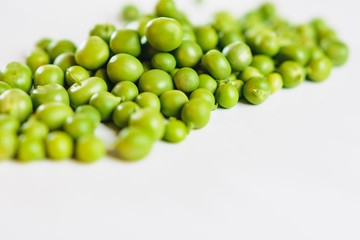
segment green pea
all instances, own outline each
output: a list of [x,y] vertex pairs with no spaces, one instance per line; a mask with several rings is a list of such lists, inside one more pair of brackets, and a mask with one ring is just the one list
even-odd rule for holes
[[22,125],[20,130],[23,135],[28,135],[34,138],[45,139],[49,132],[49,128],[48,127],[45,123],[34,118],[30,118],[29,120],[24,123]]
[[145,92],[141,93],[136,97],[134,101],[138,104],[140,108],[151,108],[157,111],[160,111],[161,107],[160,99],[159,98],[156,94],[149,92]]
[[198,129],[202,128],[206,126],[210,119],[210,114],[211,110],[208,103],[204,100],[200,98],[196,98],[189,100],[183,107],[181,113],[181,118],[186,124],[189,130],[190,129]]
[[235,19],[231,14],[227,12],[222,11],[217,13],[214,16],[213,23],[213,27],[219,32],[230,31],[234,31],[238,29],[238,27],[237,23]]
[[0,114],[0,131],[8,131],[12,132],[17,133],[20,127],[20,121],[15,117],[10,115],[4,114]]
[[30,52],[26,57],[26,63],[30,68],[33,73],[34,73],[39,66],[45,65],[50,63],[50,58],[47,52],[42,49],[38,48]]
[[122,10],[121,15],[122,19],[127,20],[125,21],[130,21],[138,19],[140,14],[138,8],[134,5],[129,4],[129,5],[124,6]]
[[138,19],[138,25],[137,30],[141,37],[145,36],[145,31],[147,23],[155,17],[152,15],[145,15],[143,16],[142,17]]
[[285,88],[290,88],[298,86],[301,83],[305,80],[305,72],[303,68],[298,62],[292,61],[287,61],[283,63],[279,67],[278,71],[281,75],[283,78],[283,84]]
[[46,49],[49,54],[51,61],[54,61],[56,57],[63,53],[68,52],[74,53],[76,49],[76,46],[71,41],[67,40],[61,40],[57,41],[51,41],[49,45],[48,45]]
[[152,63],[153,68],[162,70],[169,73],[173,71],[174,70],[176,66],[176,62],[175,58],[172,54],[168,53],[158,53],[154,55],[151,60],[151,65]]
[[174,82],[176,86],[176,88],[186,93],[189,93],[193,91],[198,88],[199,84],[199,77],[195,70],[191,69],[193,68],[184,67],[184,68],[179,69],[174,76]]
[[100,112],[101,116],[101,120],[105,122],[110,120],[112,116],[112,114],[115,108],[120,102],[121,99],[108,92],[104,91],[105,92],[99,92],[94,94],[90,99],[89,104],[94,107]]
[[73,84],[68,90],[68,92],[70,99],[71,106],[75,108],[80,105],[87,104],[89,101],[92,95],[98,92],[106,91],[108,90],[106,82],[102,79],[98,77],[91,77],[87,79]]
[[180,142],[185,139],[188,133],[188,130],[184,122],[181,121],[173,118],[170,118],[167,124],[166,125],[165,136],[164,134],[163,140],[172,143],[176,143]]
[[52,39],[48,38],[44,38],[40,39],[40,40],[36,42],[35,46],[40,49],[45,50],[49,47],[48,46],[52,41]]
[[197,41],[195,33],[193,27],[188,25],[182,25],[183,31],[183,43],[186,40],[190,40],[194,42],[196,42]]
[[66,70],[65,75],[66,85],[69,86],[70,86],[75,83],[90,78],[90,75],[88,71],[84,68],[80,66],[74,65],[76,66],[72,66]]
[[45,158],[45,147],[43,139],[35,138],[31,136],[27,135],[20,135],[18,139],[18,143],[17,158],[19,161],[24,163],[42,159]]
[[18,62],[12,62],[8,64],[7,64],[5,68],[3,70],[3,77],[2,81],[6,83],[13,88],[18,88],[26,92],[29,92],[31,88],[32,84],[32,73],[30,68],[26,65],[22,63]]
[[269,57],[265,55],[255,55],[250,65],[258,69],[262,74],[266,76],[272,72],[273,72],[275,68],[275,64],[272,58]]
[[63,86],[64,84],[64,73],[62,69],[56,65],[48,64],[46,65],[40,66],[36,71],[34,75],[34,83],[35,87],[52,83],[56,83]]
[[265,77],[253,77],[246,82],[243,89],[243,94],[247,101],[255,105],[263,103],[269,96],[271,93],[271,88],[270,84]]
[[218,36],[216,31],[213,27],[209,26],[202,26],[204,27],[199,27],[195,29],[196,39],[197,37],[197,42],[203,51],[206,52],[210,50],[215,49],[218,43]]
[[134,161],[139,160],[147,156],[150,152],[152,148],[154,142],[150,135],[142,129],[137,127],[127,127],[120,131],[116,143],[116,150],[120,158],[127,161]]
[[122,29],[116,31],[111,35],[110,42],[110,48],[114,54],[124,53],[137,57],[140,55],[141,51],[140,37],[138,32],[134,30],[128,29]]
[[244,42],[244,38],[241,33],[242,32],[238,31],[229,30],[224,32],[223,31],[219,33],[219,45],[223,48],[224,48],[229,45],[235,42]]
[[96,161],[105,156],[106,152],[106,149],[104,144],[102,140],[99,138],[95,136],[91,135],[85,135],[77,139],[75,147],[75,157],[79,162],[84,163],[91,163]]
[[17,149],[18,139],[17,141],[17,136],[15,132],[8,131],[4,131],[0,130],[0,160],[10,159],[14,158]]
[[4,113],[14,117],[18,119],[21,122],[25,121],[30,115],[32,112],[33,108],[31,99],[29,95],[23,91],[19,89],[11,89],[4,92],[4,93],[0,95],[0,113]]
[[217,88],[217,84],[216,80],[211,77],[210,75],[206,74],[200,74],[199,77],[199,87],[197,88],[203,88],[208,90],[212,93],[216,93],[215,92]]
[[164,17],[160,17],[151,20],[146,24],[145,31],[145,35],[147,39],[151,46],[160,51],[168,52],[173,50],[177,48],[181,44],[183,35],[183,31],[181,26],[177,20],[173,19]]
[[101,78],[105,81],[108,87],[108,89],[112,89],[114,87],[114,83],[110,81],[109,76],[108,78],[106,67],[105,68],[101,68],[96,71],[94,76]]
[[0,95],[6,91],[12,88],[11,87],[9,84],[8,84],[4,82],[0,81]]
[[310,52],[308,48],[302,45],[290,45],[281,48],[279,53],[277,57],[280,62],[289,61],[294,61],[304,66],[305,65],[309,62],[310,58]]
[[170,90],[174,88],[173,82],[171,76],[166,72],[162,70],[157,69],[154,69],[150,70],[145,73],[140,77],[138,85],[140,92],[151,92],[159,96],[160,95],[164,92],[168,90]]
[[110,54],[108,45],[104,40],[97,36],[90,36],[89,38],[81,43],[75,53],[75,59],[77,64],[89,70],[95,70],[99,68],[104,65],[107,61],[109,57]]
[[188,103],[188,98],[185,93],[179,90],[168,90],[161,94],[160,99],[161,107],[161,111],[165,116],[172,117],[179,117],[183,106],[187,101]]
[[132,114],[131,115],[129,119],[129,126],[132,126],[141,128],[148,132],[153,140],[158,140],[162,138],[164,134],[165,130],[165,120],[162,114],[159,112],[151,108],[144,108],[137,111],[136,111]]
[[260,34],[260,35],[256,40],[254,48],[254,51],[259,54],[263,54],[271,57],[277,55],[280,50],[280,43],[278,38],[275,33],[271,32],[272,33]]
[[265,19],[269,18],[270,17],[275,15],[276,13],[276,9],[273,3],[269,2],[266,2],[262,4],[259,9],[261,14],[262,14]]
[[230,64],[232,69],[235,71],[241,71],[248,67],[252,61],[252,54],[250,48],[244,43],[239,41],[231,44],[225,47],[222,52]]
[[73,115],[73,111],[71,107],[68,105],[61,102],[49,102],[43,104],[38,107],[35,113],[36,118],[41,121],[45,123],[49,128],[50,130],[54,130],[61,129],[64,123],[69,116]]
[[129,119],[132,113],[133,113],[139,109],[139,105],[134,102],[130,101],[126,102],[123,102],[118,105],[115,109],[113,113],[113,118],[112,118],[115,125],[120,128],[123,128],[128,126]]
[[199,88],[192,92],[189,97],[190,100],[196,98],[200,98],[204,100],[208,103],[211,110],[215,110],[217,106],[216,104],[215,106],[215,98],[213,94],[213,93],[208,90],[203,88]]
[[109,42],[110,38],[112,34],[112,33],[116,31],[116,29],[114,25],[109,23],[104,23],[106,24],[96,24],[90,31],[90,36],[97,36],[104,40],[105,42]]
[[94,127],[96,127],[100,124],[101,120],[101,115],[99,111],[94,107],[90,105],[80,105],[82,106],[78,106],[75,110],[75,114],[79,114],[84,115],[88,118],[92,120]]
[[237,88],[233,85],[229,83],[220,84],[216,92],[215,97],[217,102],[221,107],[229,109],[235,106],[239,100],[239,92]]
[[332,41],[332,42],[328,44],[325,50],[326,55],[329,57],[332,62],[333,65],[335,66],[339,66],[343,65],[347,61],[349,53],[349,50],[345,43],[338,41]]
[[65,122],[63,127],[66,133],[67,132],[72,138],[76,139],[82,136],[92,134],[94,133],[95,127],[93,121],[85,115],[83,114],[76,114],[68,117],[67,118]]
[[310,49],[311,60],[309,61],[319,58],[324,57],[325,55],[324,51],[318,46],[312,46]]
[[59,66],[63,71],[64,72],[69,68],[72,66],[76,65],[75,54],[72,52],[66,52],[57,56],[53,62],[53,64]]
[[122,53],[112,56],[107,65],[107,72],[108,76],[113,83],[116,83],[122,81],[127,81],[136,82],[140,77],[143,73],[144,69],[141,63],[138,59],[131,55],[123,53]]
[[46,139],[45,143],[47,156],[51,159],[56,160],[61,160],[71,158],[73,154],[73,148],[74,148],[73,144],[73,140],[70,135],[64,132],[58,131],[54,131],[49,134]]
[[68,106],[70,102],[69,100],[69,96],[65,88],[62,86],[56,83],[52,83],[45,85],[41,85],[34,89],[30,95],[33,105],[34,109],[35,109],[40,105],[44,103],[51,102],[61,102],[67,104]]
[[229,84],[232,84],[237,89],[239,94],[239,98],[241,98],[243,95],[243,91],[244,81],[236,79],[237,80],[230,81]]
[[168,17],[174,18],[177,14],[177,9],[174,1],[172,0],[159,0],[156,5],[155,8],[155,12],[157,16]]
[[111,93],[116,96],[121,98],[122,101],[131,101],[135,99],[138,96],[139,92],[137,87],[133,82],[127,81],[124,81],[117,83],[112,90]]
[[263,77],[263,75],[257,68],[250,66],[246,68],[241,72],[240,77],[242,80],[246,82],[247,81],[251,78],[254,77]]
[[313,81],[318,81],[316,82],[322,81],[328,78],[331,72],[332,68],[332,63],[330,59],[327,57],[326,56],[312,60],[309,64],[307,68],[308,72],[308,78]]
[[204,55],[203,56],[201,62],[202,66],[210,73],[210,75],[216,79],[226,79],[231,73],[231,67],[228,61],[222,53],[217,50],[210,50]]
[[196,66],[199,62],[203,54],[203,51],[200,46],[195,42],[191,40],[184,40],[178,48],[174,51],[174,55],[176,59],[177,63],[179,67],[192,67]]
[[276,92],[282,88],[283,86],[283,80],[282,76],[278,73],[272,73],[267,76],[267,79],[270,84],[271,88],[271,92],[272,94]]

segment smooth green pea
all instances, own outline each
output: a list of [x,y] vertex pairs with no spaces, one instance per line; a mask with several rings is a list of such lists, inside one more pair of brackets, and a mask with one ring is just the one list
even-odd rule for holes
[[60,40],[58,41],[51,41],[50,43],[47,47],[47,49],[46,49],[49,54],[51,61],[54,61],[56,57],[63,53],[68,52],[74,53],[76,49],[76,46],[71,41],[67,40]]
[[30,52],[26,57],[26,63],[30,68],[33,73],[34,73],[39,66],[45,65],[50,63],[50,58],[47,52],[42,49],[38,48]]
[[32,84],[32,73],[30,68],[26,65],[22,63],[18,62],[12,62],[8,64],[7,64],[5,68],[3,70],[3,77],[2,81],[6,83],[13,88],[18,88],[26,92],[29,92],[31,88]]
[[276,92],[282,88],[283,86],[283,80],[282,76],[278,73],[272,73],[267,76],[267,79],[270,84],[271,88],[271,92],[272,94]]
[[149,133],[151,138],[155,141],[160,139],[163,137],[165,130],[165,120],[162,114],[159,112],[151,108],[144,108],[137,111],[136,111],[132,114],[131,115],[129,119],[129,126],[131,126],[138,127],[143,129]]
[[176,59],[178,67],[192,67],[196,66],[199,62],[203,54],[203,50],[201,49],[200,45],[195,42],[191,40],[184,40],[178,48],[174,51],[174,55]]
[[334,66],[339,66],[343,65],[347,61],[349,53],[349,50],[346,44],[345,43],[338,41],[332,41],[332,42],[328,44],[325,50],[326,55],[329,57],[332,62]]
[[285,88],[290,88],[298,86],[301,83],[305,80],[305,72],[303,68],[298,62],[292,61],[287,61],[283,63],[279,67],[278,71],[281,75],[283,78],[283,84]]
[[73,140],[70,135],[64,132],[58,131],[54,131],[49,134],[46,139],[45,143],[47,156],[51,159],[56,160],[61,160],[71,158],[73,154],[73,148],[74,148],[73,144]]
[[263,77],[263,75],[257,68],[250,66],[246,68],[241,72],[240,77],[242,80],[246,82],[247,81],[251,78],[254,77]]
[[208,103],[204,100],[200,98],[196,98],[189,100],[183,107],[181,113],[181,118],[186,124],[189,130],[190,129],[198,129],[202,128],[206,126],[210,119],[211,110]]
[[75,147],[75,157],[79,162],[84,163],[91,163],[96,161],[105,156],[106,152],[106,149],[104,144],[102,140],[99,138],[95,136],[91,135],[85,135],[77,139]]
[[140,77],[143,73],[144,69],[141,63],[138,59],[131,55],[123,53],[122,53],[112,56],[107,65],[107,72],[108,76],[113,83],[116,83],[122,81],[127,81],[136,82]]
[[187,127],[184,122],[181,121],[173,118],[170,118],[167,124],[166,123],[166,128],[165,133],[163,139],[165,141],[173,143],[177,143],[183,141],[186,137],[188,133],[188,131]]
[[20,135],[18,139],[18,143],[17,158],[19,161],[24,163],[26,162],[30,162],[35,160],[39,160],[45,158],[45,146],[44,141],[43,139],[35,138],[29,135]]
[[90,36],[97,36],[104,40],[104,41],[108,43],[112,34],[116,31],[116,29],[114,25],[109,23],[104,23],[106,24],[96,24],[90,31]]
[[204,100],[208,103],[211,110],[212,110],[216,109],[217,105],[215,105],[215,98],[213,94],[213,93],[208,90],[203,88],[199,88],[192,92],[189,97],[190,100],[196,98],[200,98]]
[[186,93],[189,93],[197,89],[199,85],[199,77],[195,70],[191,69],[193,68],[184,67],[184,68],[179,69],[174,76],[174,82],[176,86],[176,88]]
[[141,108],[136,103],[131,101],[126,101],[128,102],[123,102],[118,105],[115,109],[113,113],[113,118],[112,118],[115,125],[120,128],[124,128],[124,127],[128,126],[129,119],[132,113],[133,113],[139,109]]
[[80,66],[74,65],[76,66],[72,66],[66,70],[65,75],[66,85],[69,86],[70,86],[75,83],[90,78],[90,75],[88,71],[84,68]]
[[213,27],[209,26],[202,26],[204,27],[199,27],[195,29],[196,39],[197,37],[197,42],[203,51],[206,52],[210,50],[215,49],[218,43],[218,36],[216,31]]
[[223,48],[224,48],[229,45],[235,42],[244,42],[244,38],[241,33],[242,32],[230,30],[229,31],[221,32],[219,34],[219,45]]
[[259,9],[261,14],[262,14],[265,19],[269,18],[270,17],[275,15],[276,13],[276,9],[273,3],[269,2],[266,2],[262,4]]
[[155,8],[155,12],[157,16],[168,17],[174,18],[175,17],[177,13],[177,9],[174,1],[172,0],[159,0],[156,5]]
[[56,83],[63,86],[64,84],[64,73],[62,69],[56,65],[48,64],[46,65],[40,66],[36,71],[34,75],[34,83],[35,87],[42,85],[46,85],[52,83]]
[[127,161],[134,161],[139,160],[147,156],[150,152],[152,148],[154,142],[150,135],[142,129],[137,127],[127,127],[120,131],[116,143],[116,150],[120,158]]
[[140,15],[140,13],[138,9],[135,5],[130,4],[125,6],[124,6],[121,12],[121,15],[122,19],[127,20],[125,21],[130,21],[138,19]]
[[302,45],[292,44],[294,45],[289,45],[281,48],[279,53],[278,54],[277,58],[280,62],[289,61],[294,61],[304,66],[305,65],[309,62],[310,58],[310,52],[308,48]]
[[51,42],[52,42],[52,39],[48,38],[43,38],[39,40],[38,40],[35,45],[38,48],[44,50],[46,50]]
[[243,93],[246,100],[253,104],[260,104],[264,102],[269,96],[271,93],[271,88],[270,84],[265,77],[253,77],[246,82],[243,89]]
[[327,57],[326,56],[312,60],[309,64],[307,68],[308,72],[308,78],[313,81],[318,81],[316,82],[322,81],[328,78],[331,72],[332,68],[332,63],[330,59]]
[[154,15],[143,15],[145,16],[140,17],[137,22],[138,22],[138,26],[136,30],[137,30],[141,37],[144,37],[145,36],[145,32],[146,26],[149,21],[154,18]]
[[80,105],[82,106],[78,106],[75,110],[75,114],[79,114],[87,116],[87,118],[91,119],[94,125],[94,127],[96,127],[100,124],[101,120],[101,115],[99,111],[94,107],[90,105]]
[[23,91],[19,89],[11,89],[4,92],[4,93],[0,95],[0,113],[4,113],[14,117],[18,119],[21,122],[25,121],[30,115],[32,112],[33,108],[31,99],[29,95]]
[[89,38],[81,43],[75,53],[75,59],[77,64],[89,70],[95,70],[99,68],[104,65],[107,61],[109,57],[110,53],[108,45],[104,40],[97,36],[90,36]]
[[160,95],[164,92],[168,90],[173,90],[174,86],[171,76],[166,72],[162,70],[157,69],[153,69],[151,70],[150,70],[145,73],[140,77],[138,85],[140,92],[151,92],[159,96]]
[[265,55],[255,55],[253,58],[253,59],[250,66],[257,68],[262,74],[266,76],[272,72],[273,72],[275,68],[275,64],[272,58],[269,57]]
[[108,89],[112,89],[114,87],[114,83],[110,81],[109,76],[108,78],[106,67],[105,68],[101,68],[96,71],[94,75],[96,77],[102,78],[106,83],[108,87]]
[[35,118],[31,118],[22,125],[20,130],[23,135],[28,135],[34,138],[45,139],[49,132],[49,128],[48,127],[44,122],[37,120]]
[[108,90],[106,82],[102,79],[98,77],[91,77],[87,79],[73,84],[68,90],[68,92],[70,99],[71,106],[75,108],[80,105],[87,104],[89,101],[92,95],[98,92],[106,91]]
[[168,90],[161,94],[160,99],[161,107],[161,111],[165,116],[172,117],[179,117],[183,106],[187,101],[188,103],[188,98],[185,93],[179,90]]
[[215,98],[217,102],[221,107],[229,109],[235,106],[239,100],[239,92],[237,88],[233,85],[229,83],[223,83],[225,84],[221,84],[218,88],[215,95]]
[[140,37],[138,32],[134,30],[128,29],[122,29],[114,32],[111,36],[109,46],[110,44],[110,48],[114,54],[124,53],[137,57],[140,55],[141,51]]
[[280,45],[279,40],[275,33],[271,32],[272,33],[260,34],[260,35],[256,40],[254,48],[254,51],[259,54],[263,54],[271,57],[276,55],[280,50]]
[[68,93],[64,87],[56,83],[52,83],[45,85],[41,85],[34,89],[30,95],[33,105],[34,109],[35,109],[40,105],[44,103],[51,102],[61,102],[67,104],[68,106],[70,102]]
[[159,97],[155,94],[151,92],[145,92],[141,93],[136,97],[134,101],[138,104],[140,108],[151,108],[157,111],[160,111],[161,107],[161,105]]
[[94,122],[84,114],[76,114],[69,116],[64,123],[63,129],[72,137],[75,139],[85,135],[93,134],[95,129]]
[[246,44],[240,41],[231,44],[225,47],[222,52],[230,64],[232,69],[235,71],[241,71],[248,67],[252,61],[253,57],[250,49]]
[[122,101],[131,101],[135,99],[138,96],[139,92],[137,87],[133,82],[127,81],[124,81],[117,83],[112,90],[111,93],[116,96],[121,98]]
[[153,68],[162,70],[169,73],[173,71],[175,69],[176,65],[176,60],[174,56],[172,54],[168,53],[157,53],[152,57],[151,62]]
[[66,52],[57,56],[53,62],[53,64],[59,66],[63,71],[64,72],[69,68],[72,66],[76,65],[75,54],[72,52]]
[[160,51],[168,52],[173,50],[177,48],[181,44],[183,35],[183,31],[181,26],[177,20],[173,19],[164,17],[160,17],[151,20],[146,24],[145,31],[145,35],[147,39],[151,46]]
[[109,121],[116,106],[120,103],[121,99],[122,98],[117,97],[112,94],[108,92],[104,91],[105,92],[99,92],[94,94],[90,99],[89,104],[94,107],[100,112],[102,121]]
[[239,94],[239,98],[241,98],[243,95],[243,91],[244,81],[237,79],[236,80],[230,81],[229,84],[231,84],[236,87],[236,90],[237,88]]
[[230,13],[223,11],[219,12],[217,12],[214,16],[213,27],[219,32],[229,31],[233,31],[237,29],[238,27],[238,26],[235,19]]
[[197,88],[203,88],[208,90],[214,94],[217,88],[217,84],[216,80],[211,77],[210,75],[206,74],[200,74],[199,77],[199,87]]
[[183,31],[183,43],[186,40],[190,40],[194,42],[196,42],[196,36],[194,30],[191,26],[187,25],[182,25]]
[[0,95],[6,91],[12,88],[11,87],[9,84],[8,84],[4,82],[0,81]]
[[10,159],[14,158],[17,148],[18,141],[16,133],[9,131],[4,131],[0,130],[0,160]]
[[20,126],[20,121],[15,117],[10,115],[4,114],[0,114],[0,131],[8,131],[16,133],[19,130]]
[[216,79],[226,79],[231,73],[231,67],[228,61],[224,55],[220,52],[217,50],[210,50],[204,55],[203,56],[201,62],[202,66],[210,73],[210,75]]
[[61,102],[49,102],[43,104],[38,107],[35,113],[36,118],[41,121],[45,123],[49,128],[50,130],[54,130],[61,129],[64,123],[69,116],[73,115],[73,111],[71,107],[68,105]]

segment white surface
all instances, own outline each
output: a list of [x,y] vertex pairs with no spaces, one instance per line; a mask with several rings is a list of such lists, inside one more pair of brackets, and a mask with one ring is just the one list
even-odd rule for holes
[[[56,163],[45,161],[22,165],[11,161],[0,163],[0,240],[34,239],[38,240],[83,239],[168,240],[198,239],[215,240],[221,239],[234,240],[316,240],[360,239],[360,158],[359,57],[358,4],[353,1],[283,1],[276,1],[281,14],[298,22],[322,14],[351,47],[351,57],[346,66],[334,70],[329,80],[318,84],[307,82],[294,89],[284,90],[270,97],[267,102],[259,106],[241,104],[230,110],[217,110],[213,112],[209,125],[201,130],[192,132],[183,143],[175,145],[157,143],[149,157],[140,162],[129,164],[108,158],[91,165],[81,165],[71,161]],[[61,0],[55,1],[37,0],[33,1],[3,0],[0,5],[1,11],[0,65],[3,66],[10,61],[23,59],[23,55],[32,48],[33,43],[41,37],[68,38],[78,43],[85,38],[89,29],[97,22],[116,22],[116,14],[124,2],[106,0],[100,1]],[[180,6],[190,12],[191,19],[206,23],[212,11],[226,9],[239,15],[256,5],[256,1],[205,1],[200,7],[191,1],[183,1]],[[145,2],[140,5],[144,11],[151,11],[154,1]],[[105,129],[106,133],[99,133],[103,136],[114,136],[112,132]]]

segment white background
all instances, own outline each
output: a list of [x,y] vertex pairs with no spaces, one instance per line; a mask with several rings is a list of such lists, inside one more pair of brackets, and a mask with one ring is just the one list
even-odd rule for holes
[[[184,142],[176,145],[157,143],[149,156],[140,162],[129,164],[109,157],[90,165],[82,165],[72,161],[56,163],[45,160],[25,165],[10,161],[0,163],[0,240],[26,239],[47,240],[71,239],[178,240],[188,239],[193,240],[313,240],[356,240],[360,239],[360,134],[359,23],[358,4],[354,0],[332,1],[319,1],[315,0],[289,1],[275,1],[281,14],[297,23],[304,22],[316,16],[324,17],[350,46],[351,56],[346,66],[333,70],[331,77],[323,83],[305,83],[294,89],[283,90],[271,96],[266,103],[258,106],[240,104],[229,110],[217,110],[212,113],[211,121],[204,129],[192,132]],[[66,0],[49,1],[43,0],[2,0],[0,4],[0,67],[11,61],[22,61],[24,56],[38,39],[44,37],[71,39],[77,44],[86,38],[89,29],[95,24],[110,21],[121,27],[116,15],[126,2],[109,0],[96,1]],[[209,20],[211,13],[223,9],[228,10],[238,16],[256,5],[260,1],[215,1],[205,0],[201,6],[191,1],[181,1],[178,6],[189,13],[192,20],[200,24]],[[102,127],[96,132],[109,143],[114,139],[115,133]],[[150,12],[155,1],[145,1],[140,4],[143,11]]]

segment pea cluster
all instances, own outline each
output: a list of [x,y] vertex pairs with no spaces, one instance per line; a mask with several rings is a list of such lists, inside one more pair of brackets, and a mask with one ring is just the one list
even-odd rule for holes
[[[209,121],[211,112],[217,108],[233,108],[242,98],[252,104],[262,104],[270,95],[283,88],[296,87],[306,79],[317,82],[327,79],[333,66],[342,66],[348,58],[348,48],[323,20],[317,19],[303,25],[294,25],[277,15],[275,8],[271,3],[265,3],[238,19],[226,12],[215,13],[211,23],[203,26],[193,26],[184,13],[178,10],[173,0],[160,0],[156,5],[154,14],[142,15],[134,5],[127,5],[120,14],[127,24],[124,29],[117,29],[111,24],[97,24],[90,32],[90,36],[78,46],[68,40],[53,40],[45,38],[36,43],[36,48],[26,56],[26,63],[12,62],[6,65],[0,73],[0,159],[16,158],[23,163],[47,157],[56,160],[74,158],[81,162],[93,162],[104,156],[109,149],[114,149],[120,159],[131,161],[138,160],[149,154],[154,143],[159,140],[175,143],[184,140],[190,130],[203,128]],[[100,122],[114,125],[120,131],[114,146],[105,147],[104,142],[93,134]]]

